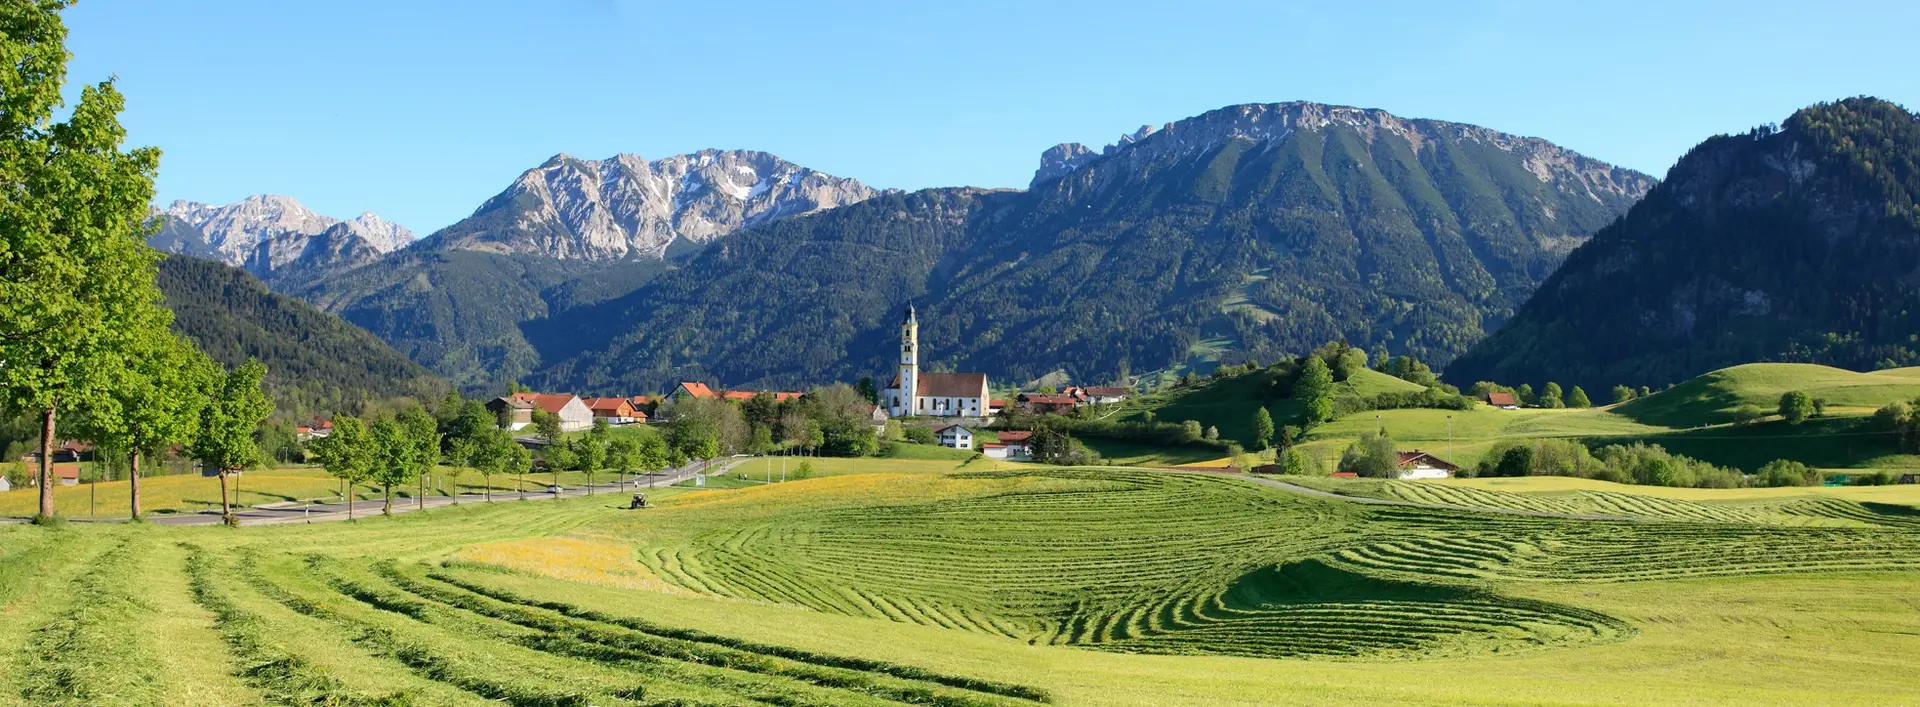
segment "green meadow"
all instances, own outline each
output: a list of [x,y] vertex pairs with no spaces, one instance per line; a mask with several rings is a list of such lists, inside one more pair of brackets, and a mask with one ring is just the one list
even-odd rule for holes
[[[0,704],[1027,705],[1309,704],[1322,705],[1542,704],[1839,705],[1900,703],[1920,688],[1909,654],[1920,623],[1906,596],[1920,579],[1920,510],[1912,488],[1692,490],[1615,486],[1574,479],[1500,479],[1354,486],[1338,492],[1403,501],[1389,506],[1289,492],[1230,475],[1000,465],[944,460],[816,460],[812,480],[655,492],[656,508],[626,512],[614,497],[466,505],[354,522],[227,529],[120,525],[0,526]],[[1565,512],[1619,517],[1592,521],[1539,514]]]

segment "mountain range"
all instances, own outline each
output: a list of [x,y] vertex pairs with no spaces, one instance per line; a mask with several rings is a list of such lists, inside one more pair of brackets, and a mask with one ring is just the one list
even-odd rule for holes
[[945,188],[890,195],[739,231],[629,293],[524,325],[541,363],[531,382],[558,390],[655,390],[683,377],[759,387],[885,374],[899,309],[910,299],[919,306],[923,355],[935,369],[981,370],[1018,383],[1061,370],[1076,381],[1098,381],[1237,355],[1273,358],[1341,338],[1364,347],[1446,363],[1510,314],[1585,236],[1621,215],[1655,180],[1540,141],[1458,123],[1403,119],[1378,110],[1291,103],[1234,106],[1131,135],[1100,151],[1070,144],[1048,150],[1028,190]]
[[242,267],[259,277],[271,277],[289,266],[315,270],[334,270],[365,264],[414,243],[413,233],[368,211],[353,219],[343,220],[315,213],[291,197],[276,195],[255,195],[230,205],[212,205],[182,200],[154,213],[157,232],[148,242],[164,252],[194,256]]
[[468,389],[497,389],[510,380],[580,393],[660,390],[683,378],[754,388],[886,374],[898,311],[909,300],[919,306],[924,360],[932,370],[980,370],[1015,384],[1058,373],[1083,382],[1288,355],[1340,338],[1377,354],[1414,354],[1458,380],[1654,385],[1739,360],[1816,360],[1860,367],[1913,361],[1911,233],[1913,116],[1888,103],[1859,98],[1801,111],[1781,127],[1710,139],[1679,162],[1664,183],[1539,140],[1475,126],[1316,103],[1246,104],[1135,131],[1100,149],[1069,143],[1046,149],[1027,189],[941,188],[886,192],[749,151],[708,151],[651,161],[627,155],[592,161],[560,155],[525,173],[466,219],[402,248],[358,232],[329,237],[299,210],[262,198],[245,229],[186,206],[153,239],[177,251],[201,248],[374,333],[417,362]]
[[1862,370],[1920,364],[1920,136],[1920,118],[1894,104],[1866,97],[1802,108],[1779,125],[1708,139],[1691,150],[1641,202],[1574,252],[1507,326],[1451,365],[1446,376],[1462,385],[1477,380],[1541,384],[1549,379],[1598,391],[1612,385],[1663,385],[1734,364],[1761,361],[1814,362]]

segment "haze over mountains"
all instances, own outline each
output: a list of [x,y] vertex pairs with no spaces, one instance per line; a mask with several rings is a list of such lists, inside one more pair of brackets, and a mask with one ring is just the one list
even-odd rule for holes
[[[468,389],[495,389],[510,379],[579,393],[659,390],[683,378],[743,386],[795,385],[881,374],[890,353],[896,310],[910,298],[920,306],[923,346],[933,368],[983,370],[1016,383],[1059,370],[1082,382],[1250,357],[1270,360],[1340,338],[1376,353],[1413,354],[1441,368],[1480,343],[1453,373],[1539,384],[1551,371],[1515,361],[1581,360],[1594,377],[1654,385],[1696,374],[1715,357],[1688,353],[1681,364],[1621,367],[1582,356],[1630,356],[1635,334],[1599,326],[1614,343],[1589,347],[1586,322],[1605,319],[1609,298],[1584,271],[1668,273],[1675,254],[1584,255],[1621,250],[1619,232],[1661,223],[1665,235],[1637,237],[1711,260],[1740,239],[1685,240],[1702,229],[1728,228],[1724,209],[1691,221],[1639,215],[1601,231],[1652,191],[1635,215],[1681,199],[1693,209],[1710,199],[1766,205],[1808,197],[1827,208],[1837,187],[1773,189],[1762,172],[1786,164],[1823,164],[1790,121],[1786,136],[1711,139],[1673,171],[1687,191],[1533,138],[1446,121],[1401,118],[1382,111],[1299,102],[1232,106],[1128,134],[1100,150],[1069,142],[1045,151],[1028,190],[934,188],[909,193],[882,191],[757,152],[712,150],[649,161],[629,154],[591,161],[560,155],[524,173],[466,219],[410,244],[371,214],[347,223],[312,214],[285,198],[260,197],[229,208],[177,205],[155,245],[244,265],[281,291],[301,297],[372,332],[414,360]],[[1624,285],[1642,319],[1673,330],[1683,318],[1707,332],[1723,320],[1674,301],[1726,289],[1733,273],[1672,290],[1653,280]],[[1886,317],[1832,331],[1879,353],[1840,356],[1847,344],[1742,350],[1740,355],[1904,361],[1881,340],[1913,333]],[[1482,343],[1550,279],[1551,298],[1593,297],[1589,305],[1530,304],[1515,329],[1539,331],[1542,312],[1574,312],[1547,337],[1588,347],[1579,355],[1504,335]],[[1703,178],[1701,154],[1737,143],[1773,150],[1722,162]],[[1826,217],[1786,218],[1788,211],[1767,211],[1781,234],[1811,223],[1839,235]],[[1904,291],[1895,286],[1858,295],[1885,304]],[[1791,306],[1815,330],[1828,314]],[[1905,144],[1904,129],[1876,131],[1873,139]],[[1808,273],[1777,271],[1774,279],[1798,283]],[[1904,250],[1880,252],[1897,270]],[[1780,313],[1781,293],[1761,294]]]

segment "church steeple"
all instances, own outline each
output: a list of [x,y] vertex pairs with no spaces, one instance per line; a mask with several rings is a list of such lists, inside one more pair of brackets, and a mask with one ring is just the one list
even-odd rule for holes
[[909,301],[901,326],[901,352],[899,362],[899,389],[901,398],[895,405],[897,410],[896,415],[913,414],[915,406],[915,398],[919,394],[917,362],[918,325],[914,306]]

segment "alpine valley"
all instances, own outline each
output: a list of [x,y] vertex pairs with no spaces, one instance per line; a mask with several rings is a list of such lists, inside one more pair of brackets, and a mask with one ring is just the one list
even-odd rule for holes
[[1539,140],[1468,125],[1311,103],[1237,105],[1131,134],[1100,150],[1069,143],[1045,150],[1029,189],[933,188],[910,193],[879,190],[752,151],[706,151],[651,161],[627,154],[596,161],[560,155],[523,174],[467,218],[420,240],[369,213],[349,222],[314,214],[286,197],[255,197],[225,208],[179,202],[162,211],[155,246],[247,268],[274,288],[333,311],[464,389],[493,389],[511,380],[576,391],[654,390],[684,379],[750,386],[846,379],[883,370],[893,320],[908,299],[919,305],[932,367],[990,370],[1005,379],[1028,380],[1056,372],[1084,381],[1299,352],[1331,339],[1444,365],[1495,329],[1591,234],[1626,212],[1656,181]]

